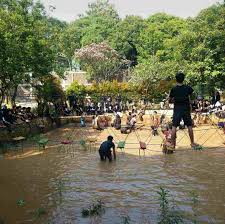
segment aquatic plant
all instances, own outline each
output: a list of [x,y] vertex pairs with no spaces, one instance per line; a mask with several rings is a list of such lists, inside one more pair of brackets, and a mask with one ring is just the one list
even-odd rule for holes
[[198,209],[197,209],[199,201],[199,196],[195,191],[191,191],[193,192],[190,192],[190,195],[193,208],[194,219],[192,220],[193,224],[197,224],[199,223],[197,219],[198,214],[197,216]]
[[168,201],[168,194],[169,192],[165,189],[162,187],[160,187],[160,191],[157,192],[157,193],[159,196],[160,208],[161,208],[163,212],[167,212],[169,202]]
[[170,207],[169,196],[169,191],[164,188],[165,187],[160,187],[160,191],[157,192],[157,193],[159,196],[159,200],[161,213],[159,219],[158,224],[180,224],[184,222],[182,217],[179,211],[175,210],[175,209],[173,206],[172,208]]
[[85,140],[83,139],[82,138],[79,142],[81,147],[86,150],[88,149],[86,148],[88,148]]
[[63,184],[62,180],[59,180],[57,183],[57,189],[60,196],[61,197],[62,196],[62,192],[64,188],[64,182]]
[[122,217],[123,219],[123,224],[130,224],[130,223],[131,220],[129,216]]
[[82,209],[82,213],[81,211],[83,217],[96,216],[101,216],[105,211],[104,204],[105,203],[100,200],[98,200],[97,203],[92,204],[88,209]]
[[199,201],[198,197],[199,199],[199,195],[194,191],[190,192],[190,194],[191,200],[194,206],[195,204],[195,207],[198,203]]
[[62,203],[63,196],[63,192],[65,187],[64,183],[61,179],[54,182],[54,193],[53,191],[50,203],[53,203],[55,207],[56,206],[57,206]]
[[89,209],[82,209],[82,215],[83,217],[87,217],[91,214],[90,213]]
[[35,213],[35,217],[38,218],[39,218],[43,215],[47,214],[47,212],[45,208],[41,207],[37,209],[36,209]]
[[25,204],[25,200],[24,199],[20,199],[17,201],[17,205],[21,207],[23,207]]

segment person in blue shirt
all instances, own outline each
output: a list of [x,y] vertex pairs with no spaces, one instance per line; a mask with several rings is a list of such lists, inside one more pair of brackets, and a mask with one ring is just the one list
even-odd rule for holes
[[80,126],[82,127],[86,127],[85,118],[86,117],[82,116],[80,118]]
[[113,149],[113,154],[114,160],[116,160],[116,156],[115,145],[113,142],[113,138],[112,136],[108,136],[107,141],[105,141],[100,145],[99,152],[100,157],[101,161],[105,161],[108,157],[108,159],[111,163],[112,159],[112,153],[111,149]]

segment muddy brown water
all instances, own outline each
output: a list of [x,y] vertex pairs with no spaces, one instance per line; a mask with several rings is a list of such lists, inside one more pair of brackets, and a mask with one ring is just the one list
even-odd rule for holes
[[[43,224],[51,223],[60,224],[73,223],[77,224],[96,223],[116,224],[123,223],[122,217],[130,216],[130,223],[157,223],[159,216],[159,204],[157,192],[160,186],[164,187],[170,192],[171,200],[186,217],[191,218],[196,212],[199,223],[225,223],[225,147],[208,148],[201,152],[186,150],[178,151],[172,155],[155,154],[151,156],[141,157],[131,153],[119,154],[116,162],[111,163],[105,162],[100,162],[96,150],[84,150],[74,145],[72,154],[59,150],[61,140],[69,136],[76,140],[80,139],[82,132],[71,133],[70,126],[48,133],[48,137],[51,141],[46,151],[42,154],[28,145],[24,154],[17,153],[0,159],[0,218],[9,224],[25,223],[38,223]],[[101,218],[82,218],[81,210],[100,199],[105,203],[105,212]],[[191,192],[198,195],[198,203],[196,209],[191,200]],[[38,217],[37,208],[44,208],[46,213]],[[20,206],[16,203],[22,198],[25,202],[24,206]],[[86,135],[93,135],[89,129]]]

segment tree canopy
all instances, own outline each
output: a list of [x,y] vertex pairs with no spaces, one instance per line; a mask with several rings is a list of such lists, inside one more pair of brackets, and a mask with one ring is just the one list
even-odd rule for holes
[[184,19],[163,13],[152,14],[146,19],[133,15],[128,15],[122,19],[113,5],[107,0],[98,0],[89,4],[87,10],[74,21],[69,24],[49,16],[40,2],[32,0],[0,0],[0,79],[1,103],[4,96],[16,91],[18,85],[22,83],[29,83],[33,85],[46,82],[46,77],[52,76],[54,70],[58,75],[63,75],[64,71],[76,69],[78,62],[83,70],[87,71],[89,78],[98,82],[116,79],[121,81],[124,71],[129,82],[139,83],[141,89],[147,89],[151,95],[152,88],[162,81],[170,85],[176,72],[182,69],[187,75],[187,82],[194,86],[203,85],[211,92],[215,88],[224,89],[225,75],[225,3],[217,4],[201,11],[196,17]]
[[75,52],[75,56],[80,62],[82,67],[87,71],[90,76],[91,80],[95,80],[98,82],[102,80],[112,80],[117,78],[117,74],[118,76],[123,68],[127,66],[125,65],[129,65],[129,61],[121,59],[118,53],[107,44],[104,42],[101,43],[97,44],[91,44],[85,47],[80,49]]
[[33,83],[38,81],[42,81],[44,77],[49,75],[53,71],[56,64],[56,48],[55,41],[57,32],[61,30],[62,26],[61,22],[47,17],[43,5],[38,2],[34,2],[31,0],[13,0],[9,1],[5,0],[0,0],[0,45],[1,49],[0,58],[0,77],[1,103],[4,95],[9,94],[9,90],[16,89],[19,84],[28,83]]
[[[152,15],[145,19],[138,16],[128,15],[124,19],[120,19],[114,7],[107,1],[103,1],[99,0],[89,5],[87,12],[74,22],[68,25],[68,30],[76,27],[76,32],[71,30],[70,34],[75,38],[76,45],[75,50],[90,44],[98,44],[104,41],[115,50],[117,51],[120,56],[130,61],[130,67],[133,67],[131,77],[131,81],[136,80],[146,84],[146,80],[153,81],[157,75],[157,80],[169,80],[173,78],[178,69],[184,71],[187,75],[187,82],[191,82],[192,85],[204,84],[210,86],[213,82],[215,88],[224,89],[224,60],[224,41],[225,37],[224,32],[225,23],[224,10],[224,4],[217,4],[203,10],[194,18],[184,19],[163,13],[159,13]],[[154,66],[157,71],[157,74],[151,72]],[[106,21],[110,21],[111,26],[108,26]],[[160,64],[155,65],[154,61]],[[73,42],[70,46],[75,46]]]

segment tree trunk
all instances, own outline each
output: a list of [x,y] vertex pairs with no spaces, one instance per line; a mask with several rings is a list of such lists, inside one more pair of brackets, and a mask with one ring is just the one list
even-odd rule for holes
[[13,90],[13,93],[11,98],[12,106],[13,106],[17,105],[15,103],[17,95],[18,85],[16,85]]
[[3,101],[4,103],[5,93],[4,89],[0,89],[0,109],[2,106]]

